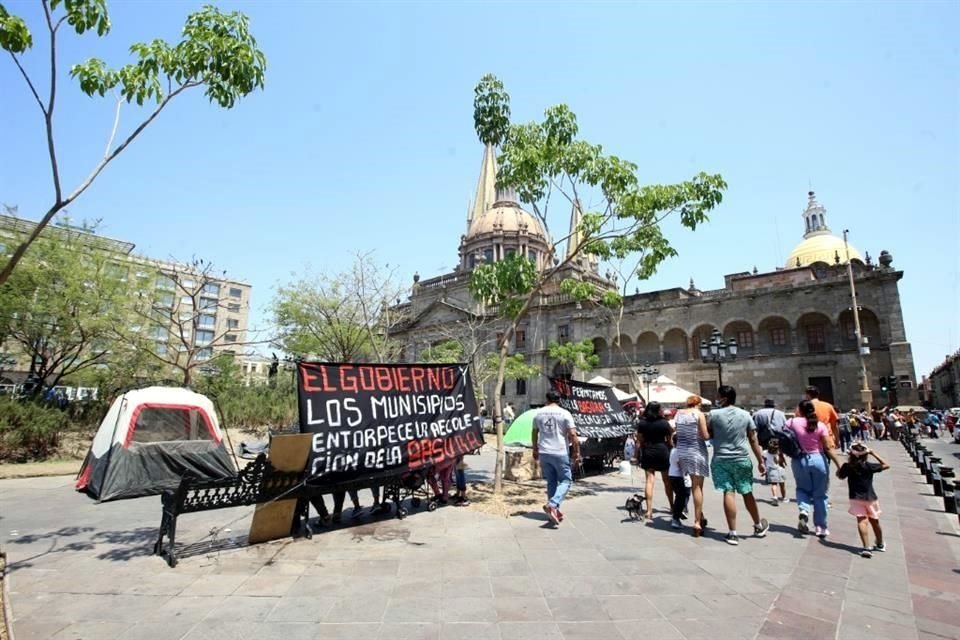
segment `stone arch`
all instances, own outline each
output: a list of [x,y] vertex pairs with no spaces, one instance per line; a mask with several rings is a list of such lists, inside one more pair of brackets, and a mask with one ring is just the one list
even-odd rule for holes
[[607,342],[603,338],[598,337],[591,339],[594,347],[594,354],[598,356],[599,360],[599,366],[604,367],[610,366],[610,351]]
[[664,335],[663,344],[663,362],[686,362],[689,358],[688,336],[684,330],[677,328],[669,329]]
[[762,319],[758,326],[756,338],[755,353],[776,354],[784,354],[793,352],[793,343],[791,325],[783,316],[771,315]]
[[[868,344],[872,348],[881,346],[881,337],[880,324],[877,314],[869,308],[861,307],[859,314],[862,333],[869,340]],[[842,347],[851,349],[856,348],[855,331],[855,324],[852,309],[846,309],[838,315],[836,323],[839,343]]]
[[691,347],[694,358],[699,358],[699,352],[701,341],[705,341],[709,343],[713,332],[716,327],[710,323],[702,323],[691,329],[690,333],[691,341]]
[[796,327],[800,351],[808,353],[826,353],[838,346],[835,328],[829,317],[820,312],[810,311],[800,316],[797,321]]
[[647,331],[640,334],[637,339],[635,345],[635,351],[638,363],[656,363],[661,361],[660,344],[660,340],[658,335],[651,331]]
[[736,319],[728,322],[723,329],[723,335],[724,339],[728,344],[731,338],[736,340],[739,348],[739,353],[745,356],[751,355],[756,352],[756,336],[752,325],[747,321],[740,319]]
[[553,378],[571,379],[573,374],[573,370],[571,365],[559,362],[557,362],[552,369]]
[[632,364],[635,358],[634,353],[634,346],[631,337],[625,334],[621,334],[610,344],[610,352],[611,366],[628,366]]

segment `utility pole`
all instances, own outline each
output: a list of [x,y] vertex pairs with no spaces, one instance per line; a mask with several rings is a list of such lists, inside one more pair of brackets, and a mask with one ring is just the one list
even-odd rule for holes
[[849,231],[845,229],[843,234],[851,296],[858,356],[860,367],[861,387],[860,391],[862,404],[868,412],[872,412],[872,392],[870,388],[866,360],[866,356],[869,352],[868,340],[862,334],[854,277],[847,238]]

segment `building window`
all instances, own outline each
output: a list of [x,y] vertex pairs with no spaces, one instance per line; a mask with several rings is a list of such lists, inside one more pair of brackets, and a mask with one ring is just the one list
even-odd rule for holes
[[166,355],[167,351],[167,344],[163,342],[157,342],[155,345],[155,353],[161,356]]
[[228,311],[234,313],[239,313],[240,311],[240,304],[235,303],[232,303],[228,304]]
[[811,352],[826,352],[825,329],[823,325],[812,325],[807,328],[807,334],[808,350]]
[[235,318],[228,318],[227,321],[227,328],[230,329],[235,329],[239,328],[239,320]]
[[171,293],[163,293],[157,296],[156,306],[166,309],[168,309],[172,307],[174,303],[174,295]]
[[787,342],[786,329],[781,327],[779,328],[774,328],[770,330],[770,341],[773,346],[786,346]]
[[209,330],[197,330],[195,336],[195,344],[199,346],[208,345],[213,341],[214,337],[214,332]]
[[163,340],[167,339],[168,335],[168,330],[161,326],[153,326],[150,330],[149,337],[158,340]]
[[844,321],[842,325],[842,330],[846,340],[852,342],[856,342],[856,333],[855,326],[854,322],[850,321]]
[[238,288],[232,287],[229,290],[229,296],[232,298],[241,298],[242,296],[242,290]]
[[170,277],[164,274],[157,275],[156,289],[169,290],[174,289],[175,285],[174,280]]
[[488,248],[483,250],[484,260],[488,264],[494,262],[494,253],[493,248]]
[[235,357],[237,353],[233,350],[223,350],[222,353],[230,357]]
[[181,278],[180,282],[181,288],[187,291],[193,292],[196,287],[196,283],[193,279],[189,278]]
[[188,295],[183,295],[180,300],[180,304],[184,306],[192,306],[193,302],[193,300],[192,296]]
[[107,266],[107,273],[110,277],[115,278],[121,281],[126,281],[128,273],[127,267],[117,264],[112,263]]
[[537,251],[535,250],[529,250],[528,252],[528,256],[529,260],[535,264],[537,263]]
[[236,334],[226,334],[224,337],[225,342],[229,343],[233,343],[237,342],[237,338],[238,339]]
[[526,395],[527,391],[527,385],[525,379],[516,379],[516,395],[521,396]]
[[216,323],[216,316],[206,314],[202,314],[198,316],[197,323],[199,327],[209,328],[213,328]]
[[514,257],[516,254],[516,250],[512,248],[506,250],[506,257],[509,258]]
[[562,344],[568,342],[570,339],[570,326],[566,324],[558,326],[558,341]]
[[195,358],[198,361],[205,361],[211,359],[213,353],[211,348],[206,348],[198,351]]
[[525,330],[518,329],[515,334],[515,344],[517,349],[525,349],[526,345],[526,341]]
[[213,296],[214,297],[218,297],[220,293],[220,285],[217,283],[208,283],[203,284],[202,293],[205,295]]
[[476,264],[476,257],[472,254],[471,253],[468,257],[468,268],[471,269],[475,268]]
[[754,347],[753,332],[751,331],[738,331],[737,334],[737,342],[739,347],[745,349],[751,349]]

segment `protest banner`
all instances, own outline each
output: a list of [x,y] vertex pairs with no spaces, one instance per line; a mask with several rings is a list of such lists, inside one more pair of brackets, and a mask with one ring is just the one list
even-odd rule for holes
[[298,366],[298,392],[300,432],[314,434],[307,470],[313,479],[343,481],[402,473],[445,463],[480,448],[483,443],[482,419],[479,415],[467,364],[358,364],[301,362]]
[[570,412],[574,419],[579,435],[589,438],[600,439],[624,437],[635,430],[632,419],[625,411],[614,393],[613,388],[584,382],[559,378],[550,378],[551,385],[561,396],[559,405]]

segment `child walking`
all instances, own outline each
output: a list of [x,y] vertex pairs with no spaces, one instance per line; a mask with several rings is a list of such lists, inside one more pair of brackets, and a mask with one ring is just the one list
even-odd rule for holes
[[[882,552],[886,550],[879,518],[880,512],[878,498],[873,486],[873,478],[875,474],[890,468],[889,464],[876,453],[860,443],[855,443],[850,449],[848,462],[844,463],[837,471],[838,478],[847,480],[850,500],[849,513],[857,518],[858,529],[863,547],[860,555],[865,558],[871,558],[874,552]],[[874,546],[870,548],[868,524],[873,529],[875,540]],[[876,459],[876,463],[867,461],[871,455]]]
[[673,502],[671,506],[672,514],[671,528],[678,529],[682,527],[681,520],[686,519],[686,515],[690,493],[691,482],[690,477],[682,474],[679,467],[679,454],[677,448],[673,447],[670,452],[669,457],[669,465],[668,474],[673,492]]
[[771,438],[768,443],[767,448],[764,454],[764,462],[766,469],[766,482],[771,487],[772,503],[774,506],[778,506],[786,500],[785,477],[786,458],[780,448],[778,438]]

